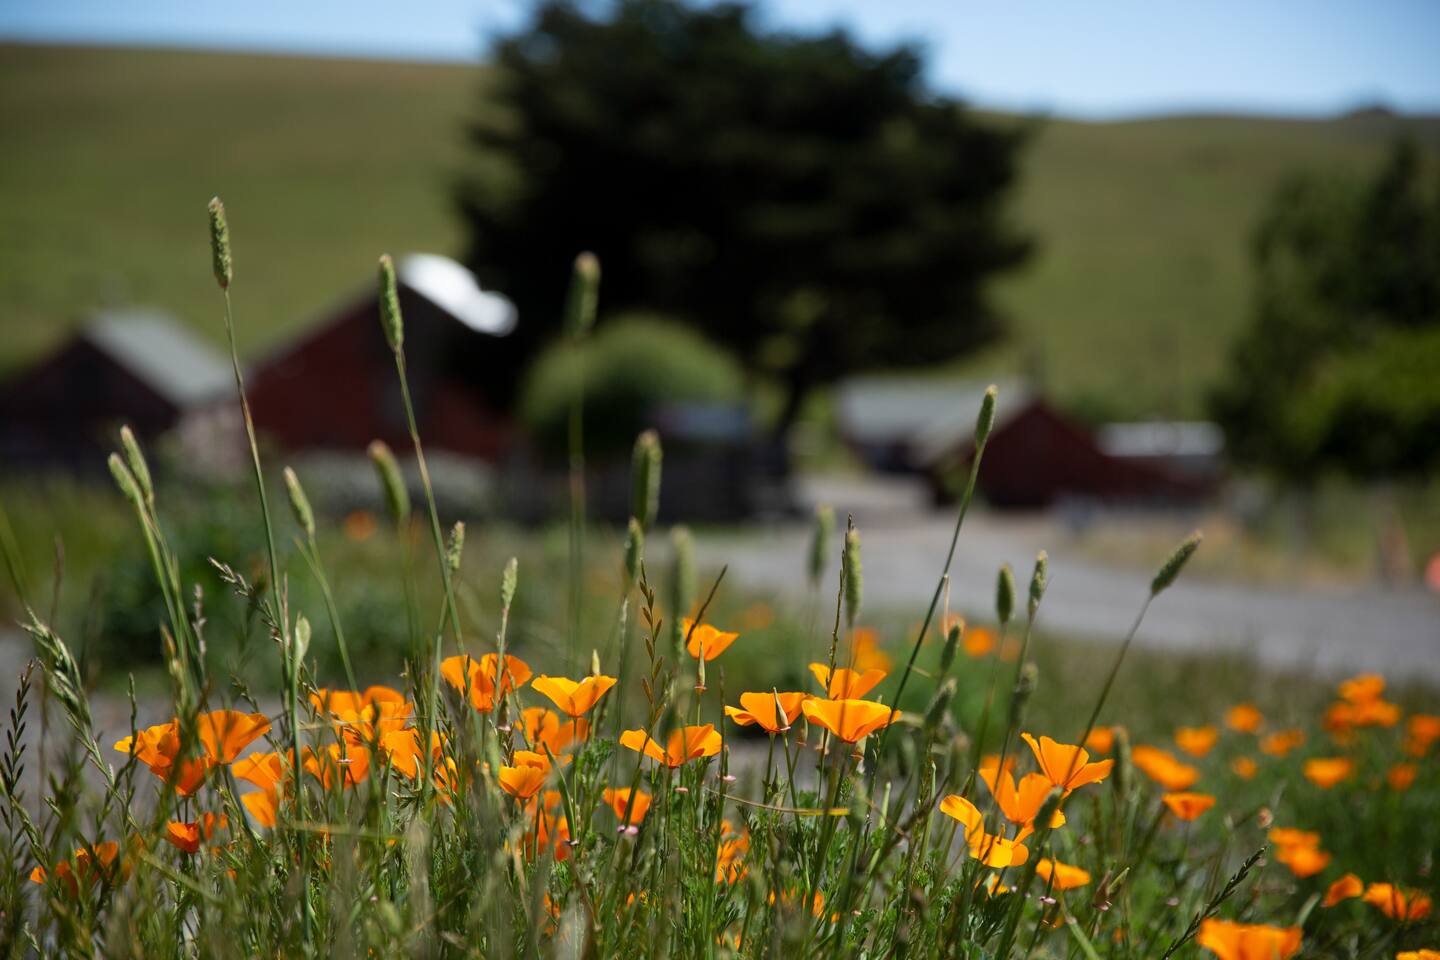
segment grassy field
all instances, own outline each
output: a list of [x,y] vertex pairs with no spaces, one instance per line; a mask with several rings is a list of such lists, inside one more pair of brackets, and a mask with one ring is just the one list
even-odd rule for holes
[[[236,303],[245,316],[243,349],[252,353],[369,281],[374,257],[382,250],[456,252],[464,241],[450,202],[450,187],[466,165],[463,126],[483,108],[481,70],[466,67],[170,52],[0,46],[0,129],[7,131],[0,172],[0,374],[52,346],[86,310],[105,303],[147,303],[170,309],[218,341],[221,332],[203,250],[203,203],[216,192],[226,198],[246,281]],[[1380,159],[1385,145],[1401,128],[1440,143],[1440,120],[1390,120],[1374,116],[1324,122],[1195,116],[1120,123],[1045,122],[1038,127],[1015,215],[1042,244],[1035,263],[997,290],[1015,320],[1012,342],[964,365],[968,371],[1039,370],[1061,398],[1099,415],[1194,414],[1246,309],[1248,232],[1272,184],[1293,168],[1360,170]]]

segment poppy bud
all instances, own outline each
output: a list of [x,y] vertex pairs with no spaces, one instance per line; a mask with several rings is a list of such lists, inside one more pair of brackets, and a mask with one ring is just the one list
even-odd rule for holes
[[1048,577],[1048,553],[1042,549],[1037,555],[1029,590],[1028,616],[1033,620],[1037,613],[1047,585]]
[[956,692],[958,684],[954,677],[948,677],[937,688],[927,709],[924,717],[923,728],[927,733],[939,725],[948,712],[952,700]]
[[835,526],[834,510],[828,505],[821,504],[816,507],[809,560],[809,575],[812,585],[818,586],[823,578],[832,544]]
[[518,581],[518,558],[512,557],[507,562],[502,573],[501,594],[501,600],[502,610],[508,611],[512,604]]
[[958,733],[950,740],[948,766],[945,781],[945,787],[947,791],[958,789],[961,784],[963,771],[966,767],[970,745],[969,738],[962,733]]
[[294,651],[293,663],[297,668],[307,654],[312,635],[312,630],[309,621],[302,615],[298,615],[293,629]]
[[1131,745],[1128,736],[1128,732],[1122,727],[1115,727],[1114,732],[1114,763],[1111,776],[1111,783],[1118,797],[1127,796],[1132,777]]
[[598,650],[592,648],[591,667],[591,676],[601,676],[601,665]]
[[998,573],[996,591],[996,608],[998,619],[1002,627],[1010,621],[1014,613],[1015,587],[1013,572],[1009,564],[1003,564],[1000,568]]
[[852,525],[846,532],[844,549],[842,553],[842,564],[844,576],[844,599],[846,616],[848,625],[853,628],[859,615],[863,590],[863,573],[860,555],[860,541],[858,531]]
[[575,259],[567,306],[567,331],[573,338],[587,333],[594,323],[598,296],[598,286],[600,278],[600,265],[594,254],[582,251]]
[[685,640],[682,618],[688,616],[695,592],[695,580],[693,540],[687,526],[677,526],[671,530],[672,560],[671,595],[672,621],[672,635],[675,659],[677,663]]
[[963,633],[963,627],[962,622],[958,621],[952,623],[946,637],[939,664],[939,673],[942,677],[947,674],[955,658]]
[[315,525],[313,511],[306,495],[297,476],[290,466],[284,468],[283,475],[288,494],[292,512],[297,523],[306,533],[308,537],[313,537],[315,533]]
[[632,515],[643,529],[653,525],[657,516],[661,474],[662,450],[658,433],[651,428],[640,433],[635,442],[632,457]]
[[1025,708],[1038,683],[1038,667],[1032,662],[1027,662],[1021,666],[1012,694],[1009,710],[1009,723],[1012,728],[1019,728],[1022,724]]
[[457,521],[453,527],[446,546],[446,566],[452,576],[459,572],[464,546],[465,532],[465,526],[463,521]]
[[233,269],[227,221],[223,204],[219,197],[214,197],[208,205],[213,271],[217,282],[222,289],[227,290],[233,278]]
[[388,509],[397,527],[406,521],[410,512],[410,501],[409,494],[398,464],[388,446],[383,441],[375,440],[367,447],[367,454],[376,468]]
[[644,542],[644,534],[640,522],[633,516],[629,519],[624,547],[624,566],[626,577],[627,593],[629,585],[634,583],[638,579],[640,566],[643,560]]
[[107,464],[122,493],[138,506],[143,506],[144,498],[135,478],[118,454],[112,453],[107,460]]
[[1187,562],[1197,549],[1204,535],[1198,530],[1191,533],[1176,549],[1160,568],[1152,582],[1150,595],[1154,596],[1171,586]]
[[975,445],[977,452],[984,446],[993,427],[997,397],[997,387],[992,384],[986,389],[978,416],[975,431]]
[[403,345],[403,320],[398,295],[397,281],[392,258],[386,253],[379,258],[378,277],[380,318],[385,337],[392,352],[399,352]]
[[146,461],[135,437],[129,426],[121,426],[120,438],[129,468],[147,505],[154,506],[154,495],[152,478]]

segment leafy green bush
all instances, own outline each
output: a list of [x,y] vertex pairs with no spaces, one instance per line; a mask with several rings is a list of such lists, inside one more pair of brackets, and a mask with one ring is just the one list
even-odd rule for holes
[[738,402],[743,394],[743,377],[733,358],[685,326],[653,316],[638,315],[600,324],[595,334],[578,349],[572,342],[556,342],[537,359],[528,375],[521,404],[521,417],[544,453],[553,454],[565,450],[570,406],[583,382],[586,451],[603,457],[628,451],[638,432],[650,425],[661,404]]

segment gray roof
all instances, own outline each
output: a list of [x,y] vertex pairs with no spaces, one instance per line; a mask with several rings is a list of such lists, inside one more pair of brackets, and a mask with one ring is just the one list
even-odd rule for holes
[[160,312],[140,310],[115,310],[99,314],[83,328],[81,335],[180,409],[189,408],[213,398],[234,386],[231,366],[219,352],[169,315]]
[[482,290],[474,274],[461,264],[447,257],[425,253],[413,253],[402,257],[397,268],[397,277],[400,282],[428,299],[472,330],[497,336],[505,336],[515,328],[517,316],[515,306],[506,298],[494,292]]

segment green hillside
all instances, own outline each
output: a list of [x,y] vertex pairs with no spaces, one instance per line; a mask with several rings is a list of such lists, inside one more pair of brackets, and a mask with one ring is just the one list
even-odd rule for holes
[[[219,339],[218,306],[205,251],[205,202],[217,192],[226,198],[237,251],[236,303],[246,350],[254,351],[370,280],[374,257],[384,250],[456,252],[463,238],[450,204],[451,185],[466,163],[463,126],[482,109],[483,70],[465,67],[197,53],[0,46],[0,306],[0,370],[10,369],[50,347],[85,310],[101,304],[135,302],[166,307]],[[1040,371],[1063,399],[1112,414],[1193,413],[1246,306],[1246,238],[1260,204],[1276,179],[1295,167],[1358,169],[1375,161],[1402,124],[1440,143],[1440,122],[1367,117],[1327,122],[1189,117],[1105,124],[1047,121],[1037,130],[1016,215],[1039,239],[1042,251],[1030,268],[997,291],[1015,319],[1013,342],[963,367],[988,373],[1005,367]]]

